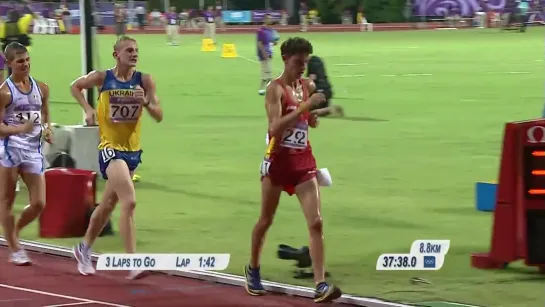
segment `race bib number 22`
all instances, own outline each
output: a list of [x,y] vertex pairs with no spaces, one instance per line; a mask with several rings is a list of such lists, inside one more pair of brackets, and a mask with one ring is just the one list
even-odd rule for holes
[[286,147],[299,149],[303,149],[307,147],[308,141],[308,130],[301,129],[295,128],[286,129],[282,137],[281,146]]

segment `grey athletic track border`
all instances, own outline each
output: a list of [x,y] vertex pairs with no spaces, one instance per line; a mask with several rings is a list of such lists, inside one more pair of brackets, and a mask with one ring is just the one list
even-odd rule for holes
[[[183,277],[208,281],[236,286],[244,286],[244,279],[240,276],[210,271],[205,272],[187,271],[171,271],[167,272],[161,272],[169,275]],[[297,286],[266,281],[263,284],[266,290],[272,292],[295,296],[310,298],[314,297],[314,289],[306,287]],[[21,244],[26,250],[39,253],[70,258],[73,258],[72,250],[64,247],[31,241],[21,241]],[[412,306],[399,303],[390,302],[373,298],[358,297],[350,295],[344,295],[335,302],[359,306],[372,307],[410,307]],[[3,237],[0,237],[0,246],[7,247],[7,243]],[[93,260],[96,261],[99,254],[94,253]]]

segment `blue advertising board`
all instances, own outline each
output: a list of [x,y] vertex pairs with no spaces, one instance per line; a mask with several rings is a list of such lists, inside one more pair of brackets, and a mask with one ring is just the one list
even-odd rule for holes
[[222,11],[222,16],[223,22],[228,23],[251,23],[252,21],[252,12],[250,11],[244,11],[224,10],[226,11]]

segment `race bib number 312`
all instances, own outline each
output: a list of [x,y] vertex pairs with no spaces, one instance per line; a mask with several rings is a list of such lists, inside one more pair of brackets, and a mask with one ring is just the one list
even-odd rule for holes
[[303,149],[307,147],[308,141],[308,130],[306,130],[295,128],[286,129],[282,137],[281,146],[286,147],[298,149]]

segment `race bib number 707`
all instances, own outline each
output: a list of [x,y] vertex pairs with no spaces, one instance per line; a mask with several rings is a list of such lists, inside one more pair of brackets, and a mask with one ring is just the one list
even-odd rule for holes
[[140,115],[141,111],[141,104],[110,104],[110,118],[112,122],[132,122],[137,121]]

